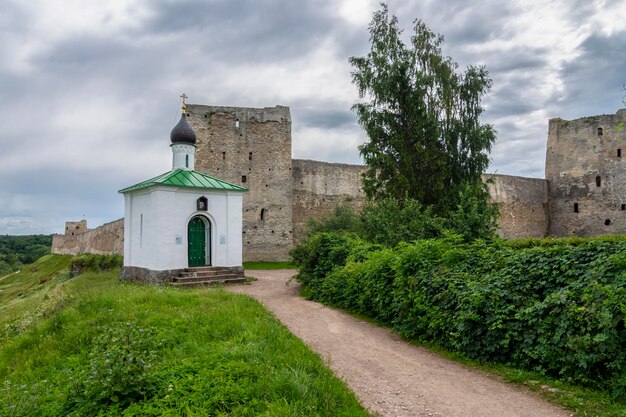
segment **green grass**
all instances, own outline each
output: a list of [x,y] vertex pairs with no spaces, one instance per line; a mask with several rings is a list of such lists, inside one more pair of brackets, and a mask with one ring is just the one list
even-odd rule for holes
[[[50,255],[35,263],[32,268],[0,280],[3,291],[1,309],[31,318],[20,327],[13,326],[0,341],[0,416],[221,416],[369,416],[347,387],[326,368],[323,361],[251,298],[213,288],[185,291],[170,288],[141,286],[117,281],[119,270],[85,273],[71,279],[68,272],[69,258]],[[47,297],[55,301],[44,312],[37,312],[37,301]],[[8,307],[21,299],[22,308]],[[12,322],[2,317],[4,327]]]
[[257,262],[244,262],[243,265],[245,270],[267,270],[288,269],[297,269],[294,263],[288,262],[273,262],[259,261]]

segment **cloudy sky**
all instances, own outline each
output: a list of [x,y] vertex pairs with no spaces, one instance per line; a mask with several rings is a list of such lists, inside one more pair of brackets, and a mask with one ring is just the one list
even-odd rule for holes
[[[180,94],[185,91],[191,103],[257,107],[287,105],[292,109],[293,157],[360,164],[357,147],[365,138],[349,108],[359,98],[350,78],[349,56],[365,56],[369,48],[367,26],[379,2],[363,0],[80,0],[0,0],[0,234],[62,233],[65,220],[87,219],[91,227],[123,217],[123,199],[116,190],[170,170],[169,132],[179,117]],[[409,34],[416,17],[445,37],[444,52],[459,63],[462,70],[468,65],[485,64],[493,80],[493,89],[485,101],[485,120],[499,131],[489,172],[543,178],[547,121],[551,117],[573,118],[614,112],[622,106],[626,76],[626,2],[622,0],[488,0],[390,0],[389,7]]]

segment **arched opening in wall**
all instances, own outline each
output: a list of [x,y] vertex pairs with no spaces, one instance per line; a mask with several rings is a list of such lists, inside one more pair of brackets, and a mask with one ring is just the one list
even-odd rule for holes
[[602,186],[601,185],[601,176],[596,176],[595,180],[597,188],[598,187]]
[[189,155],[185,155],[185,165],[187,169],[189,166]]
[[262,208],[260,212],[260,219],[261,221],[265,221],[266,213],[266,209],[264,208]]
[[602,136],[603,134],[603,130],[600,126],[598,129],[597,127],[597,134],[598,136]]
[[617,149],[617,157],[620,158],[622,157],[622,153],[621,149]]
[[578,213],[579,211],[579,207],[578,203],[574,203],[574,213]]
[[242,174],[241,181],[242,183],[246,183],[247,181],[247,176],[243,175]]
[[604,223],[607,227],[608,226],[611,225],[611,221],[610,219],[606,219]]
[[222,159],[225,160],[226,152],[222,152]]
[[621,204],[621,209],[622,211],[626,211],[626,204]]

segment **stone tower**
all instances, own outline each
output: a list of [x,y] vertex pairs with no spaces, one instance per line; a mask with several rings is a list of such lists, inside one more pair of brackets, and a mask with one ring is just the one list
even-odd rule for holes
[[249,192],[244,195],[243,208],[243,256],[245,261],[266,260],[287,260],[289,250],[293,245],[292,197],[291,120],[289,108],[281,106],[258,108],[229,107],[197,105],[187,105],[189,120],[197,135],[196,170],[222,178],[228,182],[248,188]]
[[570,236],[590,236],[602,234],[626,233],[626,165],[624,152],[626,152],[626,109],[621,109],[614,115],[606,115],[587,117],[569,121],[558,118],[549,120],[549,127],[546,162],[546,178],[549,184],[550,218],[549,235],[557,237]]

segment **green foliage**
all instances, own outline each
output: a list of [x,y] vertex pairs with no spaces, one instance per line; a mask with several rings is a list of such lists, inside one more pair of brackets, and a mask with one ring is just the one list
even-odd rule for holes
[[474,183],[465,182],[462,186],[459,196],[459,201],[455,210],[449,213],[448,227],[455,233],[459,234],[467,241],[471,241],[477,239],[491,239],[495,238],[498,225],[497,223],[499,215],[499,206],[489,202],[489,194],[483,182],[480,180]]
[[52,239],[52,235],[30,235],[18,236],[0,235],[0,277],[20,269],[24,265],[32,263],[46,254],[50,253]]
[[420,239],[438,237],[444,234],[446,221],[432,214],[432,206],[424,206],[416,200],[412,199],[400,201],[389,198],[385,198],[377,202],[372,202],[365,207],[361,215],[362,229],[362,236],[367,241],[388,246],[394,246],[401,242],[408,242]]
[[489,243],[479,240],[466,244],[458,235],[399,245],[394,249],[377,250],[344,235],[324,234],[321,238],[314,237],[308,252],[301,251],[298,261],[304,266],[298,276],[311,298],[365,315],[388,324],[405,337],[431,342],[478,360],[506,363],[560,378],[566,381],[602,387],[609,390],[617,397],[626,398],[626,357],[622,354],[626,343],[626,237],[567,240],[526,241],[517,246],[497,241]]
[[480,239],[493,240],[497,225],[498,206],[487,202],[487,196],[476,197],[481,192],[487,193],[481,188],[477,190],[467,185],[460,196],[461,200],[456,210],[449,213],[449,218],[443,218],[434,214],[431,206],[425,206],[416,200],[408,199],[400,201],[390,198],[385,198],[378,201],[370,201],[359,215],[345,207],[339,207],[330,215],[320,220],[310,220],[307,236],[308,240],[317,233],[338,231],[353,232],[366,241],[391,247],[401,242],[410,242],[415,240],[441,237],[453,234],[460,235],[466,241]]
[[299,270],[298,279],[307,286],[314,287],[336,268],[344,265],[353,248],[365,243],[355,234],[347,232],[323,232],[315,235],[290,251],[290,255],[294,263],[299,266]]
[[[191,291],[120,283],[118,269],[102,272],[86,272],[69,280],[69,257],[50,255],[31,266],[50,275],[67,277],[48,290],[47,294],[57,291],[64,293],[64,303],[35,318],[24,331],[6,338],[0,337],[0,417],[77,416],[260,416],[343,417],[368,415],[342,381],[333,376],[321,359],[290,333],[257,302],[248,297],[230,294],[220,289],[202,289]],[[29,276],[41,273],[27,268],[11,277],[32,283],[38,280]],[[25,310],[24,314],[33,315],[32,310]],[[53,273],[53,263],[60,267]]]
[[110,255],[100,255],[83,253],[77,255],[71,259],[71,273],[73,277],[81,273],[90,271],[93,272],[97,272],[106,271],[121,267],[123,264],[123,256],[114,254]]
[[131,322],[126,322],[103,327],[99,335],[93,339],[90,351],[87,356],[89,364],[77,370],[68,370],[68,379],[73,390],[68,410],[77,409],[86,414],[96,413],[101,408],[113,405],[124,407],[136,401],[144,400],[155,394],[157,380],[154,370],[158,361],[158,352],[164,348],[154,327],[144,329]]
[[249,262],[244,262],[243,266],[245,270],[266,270],[289,269],[294,269],[297,267],[293,263],[289,262],[277,262],[271,261],[273,262],[263,261],[253,261]]
[[416,21],[413,34],[408,45],[402,40],[397,18],[389,15],[387,6],[383,3],[381,9],[375,13],[369,27],[371,48],[367,56],[349,58],[353,68],[352,77],[361,97],[367,101],[353,105],[359,121],[370,140],[359,147],[368,169],[364,177],[364,191],[369,198],[376,200],[391,198],[400,201],[411,197],[426,206],[432,206],[434,213],[445,217],[458,206],[465,183],[476,184],[489,163],[488,154],[495,139],[495,133],[491,125],[481,124],[479,119],[483,111],[481,100],[491,87],[491,81],[484,67],[470,67],[463,73],[457,73],[458,66],[451,58],[442,56],[441,47],[443,37],[434,33],[421,21]]
[[319,233],[324,232],[345,231],[359,233],[361,230],[361,224],[359,216],[351,209],[343,205],[339,205],[334,208],[332,213],[319,219],[309,219],[306,232],[306,236],[310,236]]

